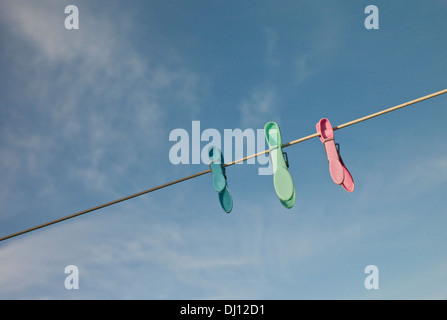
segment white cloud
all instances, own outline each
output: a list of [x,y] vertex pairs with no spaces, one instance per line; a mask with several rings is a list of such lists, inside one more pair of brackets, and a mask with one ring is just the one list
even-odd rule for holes
[[424,159],[412,159],[403,167],[399,167],[399,176],[395,183],[403,185],[409,185],[416,184],[424,188],[433,188],[438,185],[447,181],[447,155],[434,154],[429,156],[425,155]]
[[298,48],[292,63],[292,68],[295,70],[297,83],[300,84],[310,78],[320,73],[329,63],[333,61],[337,51],[341,46],[343,32],[342,23],[343,17],[340,4],[334,3],[328,5],[325,3],[324,7],[320,5],[312,8],[307,8],[308,14],[318,21],[311,25],[314,27],[308,31],[308,40],[303,40],[299,39]]
[[[171,116],[193,115],[199,111],[197,93],[200,86],[200,78],[187,68],[181,58],[168,48],[157,48],[144,55],[129,41],[132,30],[128,28],[126,14],[122,13],[119,20],[114,19],[112,12],[109,16],[92,10],[87,2],[80,4],[80,30],[66,30],[64,26],[64,5],[57,1],[4,1],[1,6],[4,24],[8,26],[9,35],[13,38],[11,50],[21,50],[20,54],[11,56],[14,76],[21,88],[19,94],[24,102],[15,112],[19,115],[15,121],[2,129],[11,141],[28,141],[28,147],[22,144],[19,151],[16,146],[14,152],[3,148],[2,153],[10,154],[10,158],[4,157],[2,161],[11,160],[6,166],[15,167],[14,159],[27,162],[29,172],[43,172],[42,168],[50,166],[51,162],[64,160],[54,158],[54,154],[76,154],[76,158],[71,158],[67,171],[69,179],[81,179],[91,190],[104,190],[110,183],[111,171],[116,172],[136,164],[144,156],[160,147],[165,141],[159,138]],[[18,127],[32,127],[35,131],[31,137],[28,130],[18,130]],[[38,116],[30,119],[30,109]],[[105,170],[106,161],[110,167]]]
[[273,28],[269,27],[264,28],[264,30],[266,38],[266,46],[265,61],[267,65],[268,66],[272,66],[276,67],[280,65],[282,63],[281,62],[277,55],[278,55],[278,43],[277,45],[278,40],[278,36],[276,32]]
[[[18,231],[11,228],[28,227],[29,221],[47,221],[73,212],[59,210],[84,210],[91,203],[87,198],[93,195],[99,203],[105,193],[108,201],[117,194],[122,197],[122,176],[126,175],[126,192],[132,193],[135,180],[151,184],[158,175],[168,173],[162,170],[135,174],[135,168],[150,168],[161,155],[158,148],[168,142],[162,137],[171,116],[189,117],[200,110],[198,95],[201,84],[200,78],[186,66],[180,56],[162,48],[146,50],[131,44],[124,14],[120,20],[91,11],[87,1],[80,6],[80,30],[67,31],[64,27],[64,5],[57,1],[36,2],[3,1],[1,5],[2,26],[11,40],[6,52],[10,55],[10,65],[7,69],[16,88],[10,94],[11,104],[4,111],[13,120],[2,126],[0,142],[1,184],[1,220],[8,219],[8,228],[2,228],[2,236]],[[100,270],[87,269],[87,278],[93,287],[79,294],[86,297],[104,294],[104,288],[118,286],[112,278],[120,279],[122,273],[132,276],[128,268],[121,265],[128,263],[146,263],[146,251],[151,249],[130,240],[116,246],[106,243],[99,245],[103,236],[86,219],[75,223],[61,223],[58,227],[38,231],[29,236],[2,243],[0,249],[0,296],[8,298],[71,298],[63,286],[63,269],[67,264],[78,263],[85,271],[87,266],[99,266]],[[194,260],[184,256],[184,262],[192,268],[200,267]],[[116,227],[113,223],[101,222],[101,228]],[[108,263],[116,265],[116,269],[103,269]],[[22,219],[28,214],[33,214],[33,219]],[[133,295],[130,288],[125,295]]]
[[274,118],[278,118],[280,107],[279,100],[277,96],[276,91],[273,86],[266,85],[261,87],[256,88],[250,93],[249,97],[243,100],[239,108],[241,115],[241,124],[243,127],[256,128],[263,128],[264,124]]

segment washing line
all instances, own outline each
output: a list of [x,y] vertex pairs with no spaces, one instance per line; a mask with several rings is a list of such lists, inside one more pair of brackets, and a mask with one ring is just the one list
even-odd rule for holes
[[[29,228],[0,238],[0,241],[6,240],[32,231],[58,223],[78,216],[104,208],[130,199],[176,184],[188,180],[198,177],[211,172],[211,168],[203,171],[148,189],[96,206],[76,213]],[[334,131],[380,116],[385,114],[423,101],[443,94],[447,93],[447,89],[439,91],[401,104],[395,106],[343,124],[333,127]],[[257,153],[234,161],[223,165],[224,168],[270,152],[270,149],[268,149]],[[282,149],[299,143],[319,136],[319,133],[316,133],[288,142],[282,145]]]

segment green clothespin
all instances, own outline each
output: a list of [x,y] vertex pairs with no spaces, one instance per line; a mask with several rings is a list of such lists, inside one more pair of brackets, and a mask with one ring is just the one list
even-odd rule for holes
[[273,167],[273,181],[275,190],[280,201],[286,208],[291,208],[294,206],[296,198],[295,190],[292,178],[288,170],[288,166],[285,161],[282,149],[282,139],[279,127],[275,122],[269,122],[264,126],[265,136],[270,149],[269,154]]
[[220,204],[224,211],[228,213],[231,212],[233,205],[232,197],[228,189],[227,180],[225,172],[225,167],[223,167],[224,162],[222,153],[217,147],[211,146],[208,151],[208,155],[211,162],[209,164],[213,179],[213,185],[214,189],[218,192],[219,200]]

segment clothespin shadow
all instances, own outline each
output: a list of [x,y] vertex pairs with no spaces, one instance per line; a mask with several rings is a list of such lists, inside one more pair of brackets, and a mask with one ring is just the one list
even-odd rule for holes
[[209,165],[212,174],[213,184],[214,189],[218,192],[218,197],[222,208],[225,212],[230,213],[232,209],[233,205],[232,197],[229,191],[228,186],[227,179],[225,171],[224,162],[223,156],[220,149],[214,146],[211,146],[208,151],[209,160],[211,161]]

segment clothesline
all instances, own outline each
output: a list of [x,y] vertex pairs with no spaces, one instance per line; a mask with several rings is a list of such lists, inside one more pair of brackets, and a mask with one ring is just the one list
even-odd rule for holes
[[[447,89],[445,89],[416,99],[415,99],[395,106],[358,119],[350,121],[346,123],[333,127],[334,132],[335,131],[367,120],[368,120],[385,114],[394,111],[417,103],[443,94],[447,93]],[[292,141],[291,141],[282,145],[282,149],[283,148],[300,143],[305,141],[319,136],[318,132]],[[230,166],[243,161],[260,156],[269,152],[271,150],[265,150],[254,154],[234,161],[226,164],[223,166]]]
[[[48,226],[88,213],[128,200],[169,186],[188,180],[192,179],[211,172],[211,168],[203,171],[148,189],[99,205],[64,217],[41,224],[0,238],[0,241],[6,240],[32,231]],[[399,109],[412,105],[437,96],[447,93],[447,89],[439,91],[398,105],[397,105],[355,120],[333,127],[334,131],[374,118]],[[282,145],[282,149],[299,143],[319,136],[319,133],[316,133],[288,142]],[[268,149],[257,153],[234,161],[221,166],[227,167],[270,152],[270,149]]]

